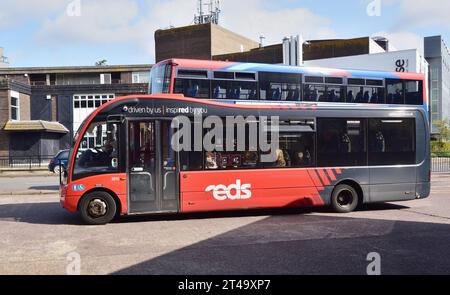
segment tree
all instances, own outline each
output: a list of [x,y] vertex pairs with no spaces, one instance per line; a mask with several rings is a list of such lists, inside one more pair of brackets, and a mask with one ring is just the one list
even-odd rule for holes
[[439,131],[438,137],[438,141],[441,143],[447,142],[450,141],[450,131],[449,124],[448,120],[440,120],[442,121],[437,121],[436,120],[435,125]]
[[105,59],[98,61],[95,63],[95,66],[106,66],[107,64],[107,60]]

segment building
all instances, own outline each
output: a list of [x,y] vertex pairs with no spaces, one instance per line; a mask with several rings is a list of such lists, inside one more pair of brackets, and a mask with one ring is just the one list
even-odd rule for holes
[[[443,120],[450,120],[450,51],[441,36],[432,36],[430,37],[426,37],[424,46],[425,52],[425,57],[429,63],[430,71],[430,75],[429,79],[430,83],[430,96],[431,114],[432,122]],[[439,131],[436,124],[432,124],[432,133],[436,135]]]
[[[344,39],[318,40],[309,40],[305,42],[302,42],[302,53],[299,57],[302,61],[317,60],[328,58],[351,56],[378,53],[387,51],[382,46],[387,45],[380,42],[379,39],[375,39],[368,37],[360,37],[362,38]],[[284,47],[287,45],[285,41],[289,41],[289,38],[285,38],[283,43],[257,48],[251,50],[246,52],[237,52],[212,56],[212,59],[223,61],[252,62],[268,63],[275,64],[282,63],[286,60]]]
[[8,66],[8,61],[7,57],[4,56],[4,50],[1,46],[0,49],[0,68],[3,68]]
[[244,37],[228,30],[213,23],[201,24],[155,31],[155,52],[156,62],[171,58],[186,58],[212,60],[213,56],[237,52],[245,52],[259,47],[259,43]]
[[45,157],[56,154],[59,150],[69,148],[74,134],[86,116],[98,107],[116,97],[131,94],[144,94],[148,92],[149,73],[152,65],[135,65],[129,66],[64,67],[42,68],[0,68],[0,157],[19,157],[24,156]]

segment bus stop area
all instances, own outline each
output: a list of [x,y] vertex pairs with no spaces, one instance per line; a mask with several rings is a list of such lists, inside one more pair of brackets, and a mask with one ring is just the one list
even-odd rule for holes
[[[434,174],[432,178],[432,193],[429,199],[406,202],[368,205],[353,213],[341,215],[332,213],[326,208],[289,210],[274,210],[194,214],[175,216],[126,217],[105,226],[85,226],[78,217],[61,209],[57,193],[25,195],[19,192],[13,195],[0,195],[0,274],[201,274],[350,274],[365,275],[374,253],[380,258],[381,274],[450,274],[450,258],[448,254],[450,241],[450,174]],[[35,183],[30,187],[54,190],[58,180],[54,177],[38,179],[16,177],[10,186],[29,188],[26,183]],[[2,186],[12,181],[8,178],[0,178]]]

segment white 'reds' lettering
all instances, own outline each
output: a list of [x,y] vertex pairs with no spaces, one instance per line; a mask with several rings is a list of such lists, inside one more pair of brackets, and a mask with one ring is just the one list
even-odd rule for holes
[[232,184],[228,186],[222,185],[213,185],[209,186],[204,190],[207,192],[213,192],[213,196],[216,200],[220,201],[224,201],[228,199],[231,200],[241,200],[250,199],[253,193],[250,191],[251,185],[249,184],[242,184],[241,179],[237,179],[236,184]]

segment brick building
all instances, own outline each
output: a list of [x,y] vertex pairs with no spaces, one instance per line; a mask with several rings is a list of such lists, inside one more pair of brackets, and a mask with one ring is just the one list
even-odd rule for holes
[[35,157],[39,156],[44,157],[56,154],[59,150],[69,148],[74,134],[85,117],[96,108],[114,98],[120,96],[132,94],[143,94],[148,92],[149,73],[152,65],[137,65],[133,66],[70,67],[36,68],[0,68],[0,157]]

